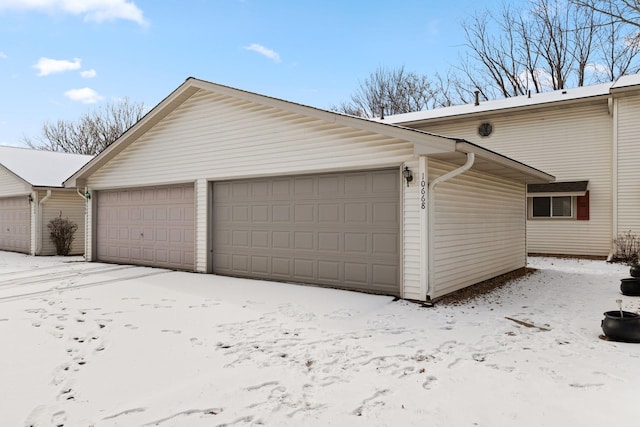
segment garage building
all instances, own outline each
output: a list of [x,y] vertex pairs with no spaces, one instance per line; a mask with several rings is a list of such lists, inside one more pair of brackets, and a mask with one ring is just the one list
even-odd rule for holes
[[0,146],[0,250],[18,252],[33,255],[56,255],[55,244],[50,240],[47,225],[50,220],[59,216],[67,218],[77,224],[79,229],[75,232],[70,254],[79,255],[84,254],[85,242],[85,200],[83,194],[79,194],[75,188],[63,188],[62,182],[93,157],[89,156],[4,146]]
[[89,260],[163,267],[214,274],[312,284],[393,295],[423,301],[525,266],[526,184],[552,182],[553,176],[463,140],[322,110],[196,79],[189,78],[120,138],[64,182],[66,186],[77,187],[90,195],[86,255]]

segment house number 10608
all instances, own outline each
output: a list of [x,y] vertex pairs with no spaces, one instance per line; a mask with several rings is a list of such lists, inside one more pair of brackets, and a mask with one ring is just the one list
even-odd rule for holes
[[423,172],[422,175],[420,184],[421,190],[420,188],[421,198],[420,196],[421,204],[421,209],[425,209],[426,207],[426,187],[425,176]]

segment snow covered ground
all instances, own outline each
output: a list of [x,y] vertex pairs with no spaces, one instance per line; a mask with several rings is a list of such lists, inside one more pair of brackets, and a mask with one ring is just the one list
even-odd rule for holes
[[[608,425],[624,427],[640,425],[640,345],[599,340],[602,312],[618,308],[614,300],[622,298],[625,311],[640,311],[640,299],[619,294],[619,279],[627,276],[629,268],[600,261],[530,258],[530,265],[540,271],[490,294],[460,305],[425,307],[393,298],[335,290],[136,267],[81,262],[80,258],[32,257],[0,251],[0,426],[216,426],[220,425],[451,426],[511,426]],[[526,327],[506,317],[545,328]]]

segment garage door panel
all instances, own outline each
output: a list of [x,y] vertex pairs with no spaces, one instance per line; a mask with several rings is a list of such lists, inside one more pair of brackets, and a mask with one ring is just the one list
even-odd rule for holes
[[27,196],[20,197],[0,198],[0,250],[28,253],[30,252],[30,238],[31,226],[30,205]]
[[332,253],[336,253],[340,250],[341,242],[341,233],[337,232],[318,232],[318,251],[327,251]]
[[394,294],[399,294],[399,211],[400,187],[398,171],[389,170],[252,180],[213,183],[213,269],[215,273],[239,276],[313,283]]
[[195,223],[194,216],[194,190],[192,185],[158,187],[141,189],[105,190],[97,192],[97,259],[103,261],[193,270],[195,261],[194,248]]
[[272,275],[275,277],[288,278],[293,275],[290,267],[292,259],[288,258],[278,257],[273,257],[271,262],[272,268]]
[[289,205],[281,205],[280,204],[272,206],[272,219],[274,223],[286,223],[290,222],[292,215],[291,216],[292,207]]
[[251,256],[251,273],[256,274],[269,275],[269,258],[265,256]]

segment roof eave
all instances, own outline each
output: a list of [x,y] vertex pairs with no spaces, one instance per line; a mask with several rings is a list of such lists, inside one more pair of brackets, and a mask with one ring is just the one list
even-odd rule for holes
[[239,89],[193,78],[187,80],[195,87],[207,91],[221,94],[266,106],[322,120],[327,122],[371,132],[411,142],[427,143],[435,146],[431,148],[438,152],[449,152],[454,150],[455,139],[422,131],[391,123],[383,123],[366,118],[357,117],[284,100]]
[[555,181],[555,176],[552,175],[500,154],[464,140],[461,140],[456,143],[456,151],[463,153],[473,153],[478,157],[502,166],[510,170],[518,173],[521,177],[523,182],[530,183],[547,183]]
[[190,85],[188,79],[164,99],[117,139],[62,183],[64,187],[77,187],[85,185],[86,178],[105,164],[165,117],[172,111],[199,90]]
[[[457,119],[479,117],[500,114],[507,112],[517,112],[526,111],[549,107],[551,105],[556,106],[563,106],[596,101],[600,99],[608,99],[612,93],[603,93],[584,97],[567,99],[565,100],[555,100],[546,102],[531,104],[490,109],[484,109],[477,111],[473,111],[449,114],[434,117],[410,118],[406,120],[400,120],[396,121],[393,116],[389,116],[384,120],[390,120],[395,124],[406,126],[413,126],[421,124],[453,120]],[[622,91],[629,88],[620,88],[619,91]]]
[[78,187],[84,185],[87,178],[174,110],[194,94],[200,90],[217,93],[299,114],[333,123],[415,143],[428,144],[432,152],[451,152],[455,150],[455,140],[450,138],[422,131],[388,123],[379,123],[371,120],[320,109],[242,90],[190,77],[188,79],[129,129],[124,134],[67,179],[62,183],[66,187]]
[[18,180],[28,187],[30,187],[33,185],[25,179],[20,176],[2,164],[0,164],[0,168],[4,169],[7,173],[13,176]]

